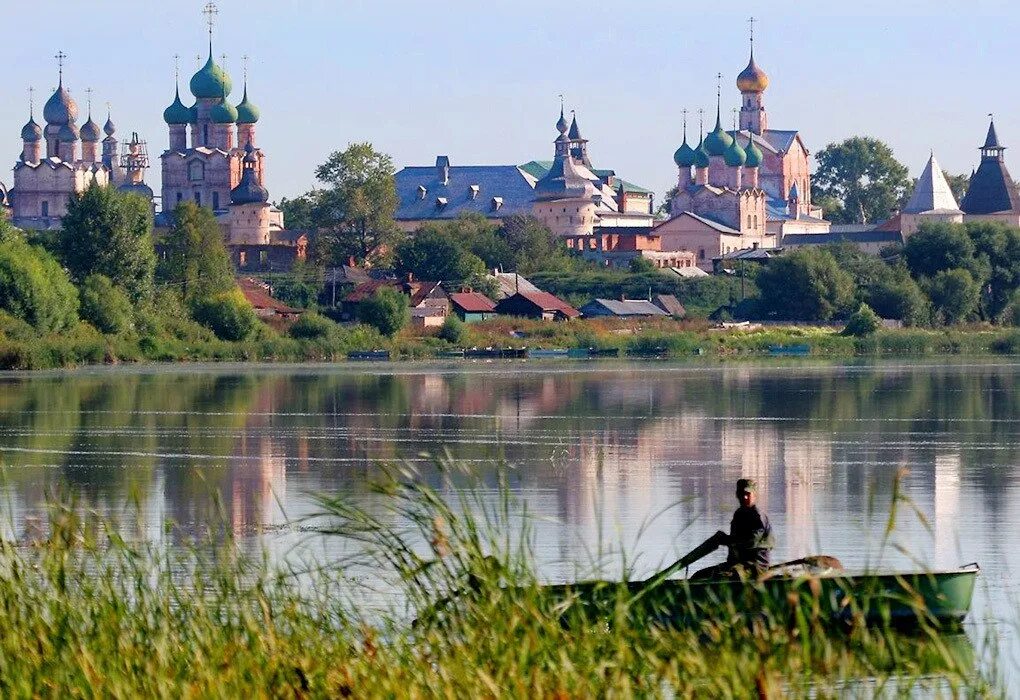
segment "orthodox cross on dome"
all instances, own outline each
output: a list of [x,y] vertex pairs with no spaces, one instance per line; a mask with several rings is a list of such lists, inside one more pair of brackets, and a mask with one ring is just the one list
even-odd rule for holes
[[703,136],[704,126],[703,128],[704,120],[704,111],[703,107],[698,109],[699,121],[699,131]]
[[221,53],[220,57],[221,59],[221,64],[224,69],[226,65],[226,61],[228,57],[226,53]]
[[721,126],[721,90],[722,74],[720,71],[717,75],[717,126]]
[[175,82],[179,81],[180,63],[180,54],[174,54],[173,56],[175,64]]
[[684,141],[686,141],[686,137],[687,119],[688,109],[684,108],[682,111],[683,135]]
[[750,37],[751,53],[753,57],[754,32],[754,27],[755,19],[752,15],[748,20],[750,27]]
[[91,87],[85,89],[86,94],[86,98],[87,106],[89,117],[91,117],[91,99],[93,91]]
[[735,133],[737,131],[737,127],[738,115],[739,111],[736,107],[732,109],[733,121],[733,129]]
[[62,86],[62,76],[64,60],[68,57],[61,49],[54,57],[58,62],[58,70],[59,82]]
[[250,58],[246,53],[242,57],[242,66],[244,83],[246,84],[248,75],[248,65]]
[[108,120],[111,118],[112,108],[112,103],[108,100],[105,104],[107,108]]
[[34,118],[34,87],[30,86],[29,85],[28,90],[30,110],[30,119]]
[[211,50],[213,29],[215,22],[216,15],[218,15],[218,10],[216,4],[212,2],[208,2],[202,9],[202,13],[206,16],[206,20],[208,27],[208,32],[210,48]]

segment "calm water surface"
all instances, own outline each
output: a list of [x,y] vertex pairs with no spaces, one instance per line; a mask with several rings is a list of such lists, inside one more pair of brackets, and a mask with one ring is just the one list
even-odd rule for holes
[[[232,528],[251,546],[263,541],[280,554],[294,543],[274,526],[311,512],[310,491],[338,491],[361,497],[375,462],[399,458],[428,464],[422,453],[447,450],[491,474],[493,461],[503,456],[515,468],[513,486],[532,512],[548,517],[538,524],[538,547],[546,579],[563,579],[592,564],[592,550],[601,540],[627,556],[640,575],[672,560],[729,522],[734,480],[746,475],[759,481],[761,502],[778,536],[777,560],[823,552],[837,556],[851,569],[871,564],[895,570],[919,563],[938,569],[978,561],[984,570],[971,624],[1012,640],[1019,586],[1014,556],[1020,549],[1020,363],[955,360],[905,364],[818,365],[502,364],[363,367],[257,367],[115,368],[55,374],[0,375],[0,459],[7,467],[0,509],[8,536],[30,534],[45,518],[40,501],[55,488],[73,491],[82,502],[105,513],[120,513],[133,497],[141,503],[147,535],[173,543],[202,533],[221,507]],[[900,516],[893,546],[880,547],[894,475],[905,467],[907,492],[921,516]],[[603,565],[607,574],[620,570],[618,555]],[[651,517],[674,504],[648,528]]]

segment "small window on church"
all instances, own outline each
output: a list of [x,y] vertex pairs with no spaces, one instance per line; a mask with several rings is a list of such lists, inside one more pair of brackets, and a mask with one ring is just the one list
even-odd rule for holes
[[212,205],[214,210],[219,210],[219,192],[212,192]]
[[45,217],[49,216],[49,205],[48,201],[41,201],[41,216]]
[[182,202],[183,198],[183,193],[181,192],[177,192],[176,195],[176,199],[177,203],[178,203]]
[[259,253],[259,260],[260,264],[265,264],[265,263],[267,259],[267,252],[264,250],[260,250]]
[[240,251],[239,254],[239,266],[243,268],[246,264],[246,252],[244,251]]
[[201,198],[201,193],[199,192],[195,192],[194,195],[194,199],[196,204],[200,206],[201,206],[202,203]]
[[699,249],[698,257],[701,261],[705,259],[705,251],[702,247],[701,249]]
[[204,180],[204,165],[201,161],[195,160],[190,163],[188,167],[188,176],[190,181],[199,181]]

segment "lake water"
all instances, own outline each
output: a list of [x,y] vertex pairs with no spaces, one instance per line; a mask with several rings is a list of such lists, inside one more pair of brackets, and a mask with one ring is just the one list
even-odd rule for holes
[[[309,493],[328,490],[363,497],[374,463],[402,458],[427,466],[425,454],[444,451],[491,474],[494,461],[503,457],[513,468],[513,487],[532,512],[545,517],[535,528],[544,577],[559,581],[589,567],[598,542],[615,549],[603,571],[618,571],[621,552],[641,576],[672,560],[730,521],[735,479],[754,477],[777,537],[776,561],[819,552],[838,556],[848,568],[951,567],[978,561],[983,571],[970,625],[1013,640],[1019,588],[1015,555],[1020,549],[1020,363],[953,358],[945,361],[836,365],[793,361],[783,364],[549,363],[280,367],[105,368],[65,373],[0,375],[0,460],[6,467],[0,495],[1,526],[8,536],[29,536],[46,518],[40,503],[51,491],[73,492],[83,504],[109,514],[123,513],[128,503],[141,505],[143,534],[169,543],[200,534],[221,512],[245,544],[265,543],[280,555],[294,540],[275,526],[313,511]],[[880,547],[895,475],[905,468],[904,489],[922,517],[903,512],[890,545]]]

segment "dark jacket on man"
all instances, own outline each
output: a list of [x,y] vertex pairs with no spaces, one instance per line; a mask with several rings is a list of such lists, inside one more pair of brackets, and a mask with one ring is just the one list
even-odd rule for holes
[[770,566],[770,553],[773,546],[771,525],[767,516],[759,511],[756,505],[748,507],[739,507],[735,512],[731,523],[727,564],[743,564],[763,568]]

